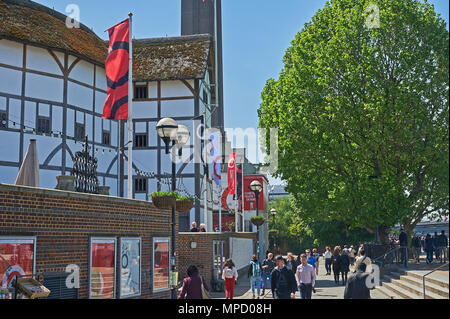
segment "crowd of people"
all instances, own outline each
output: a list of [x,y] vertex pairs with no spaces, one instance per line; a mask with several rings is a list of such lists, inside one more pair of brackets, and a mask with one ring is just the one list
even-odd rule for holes
[[[358,246],[348,245],[334,247],[333,249],[326,247],[324,253],[320,254],[317,249],[308,249],[296,256],[289,251],[285,259],[277,249],[277,257],[267,250],[266,257],[261,264],[257,255],[253,255],[248,267],[248,271],[253,299],[265,296],[269,284],[274,299],[294,299],[296,292],[300,292],[301,299],[311,299],[315,288],[316,279],[319,274],[319,260],[324,259],[326,272],[325,276],[334,276],[334,281],[337,286],[341,285],[345,286],[344,299],[370,299],[370,289],[367,285],[367,278],[372,272],[372,259],[366,255],[364,244]],[[448,239],[444,230],[440,235],[436,232],[433,237],[429,233],[425,236],[414,236],[411,243],[412,252],[415,260],[419,263],[421,254],[425,252],[427,256],[426,263],[433,263],[433,256],[442,263],[447,261]],[[184,280],[179,299],[202,299],[202,290],[209,290],[204,278],[200,277],[196,266],[191,266],[188,270],[188,277]],[[233,261],[229,259],[223,264],[222,278],[225,284],[225,299],[233,299],[238,272]],[[391,242],[400,247],[408,247],[408,240],[403,228],[398,238],[390,237]],[[198,231],[195,222],[191,231],[203,232],[205,228],[202,224]],[[402,257],[407,263],[408,255],[402,253]]]
[[449,242],[444,230],[439,235],[436,231],[432,237],[430,234],[420,236],[418,235],[414,236],[412,240],[411,245],[413,255],[413,259],[418,263],[420,262],[420,255],[425,252],[426,256],[426,263],[430,264],[434,262],[434,258],[441,263],[447,262],[448,254],[448,244]]

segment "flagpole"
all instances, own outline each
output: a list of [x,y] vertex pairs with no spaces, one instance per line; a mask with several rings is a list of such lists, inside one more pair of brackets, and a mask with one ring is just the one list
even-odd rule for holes
[[128,179],[127,183],[128,189],[128,198],[131,199],[133,198],[133,165],[133,158],[132,154],[133,150],[133,75],[132,77],[133,69],[133,60],[132,25],[132,17],[133,15],[130,11],[129,16],[129,68],[128,91]]

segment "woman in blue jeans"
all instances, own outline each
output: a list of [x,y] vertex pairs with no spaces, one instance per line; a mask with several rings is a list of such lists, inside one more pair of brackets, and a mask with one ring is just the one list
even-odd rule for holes
[[261,282],[262,271],[261,264],[257,258],[256,255],[253,255],[252,258],[248,272],[248,276],[250,277],[251,287],[253,295],[253,298],[255,298],[255,285],[257,289],[258,298],[258,300],[260,296]]

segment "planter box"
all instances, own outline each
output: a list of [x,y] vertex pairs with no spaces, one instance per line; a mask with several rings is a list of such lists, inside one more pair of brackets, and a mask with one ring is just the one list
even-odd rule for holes
[[251,219],[252,224],[258,227],[262,226],[265,222],[265,220],[263,219]]

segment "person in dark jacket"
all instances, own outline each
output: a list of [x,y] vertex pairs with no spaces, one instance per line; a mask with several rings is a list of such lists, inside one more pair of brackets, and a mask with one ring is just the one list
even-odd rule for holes
[[401,255],[401,259],[402,265],[403,263],[406,268],[408,265],[408,236],[404,230],[405,229],[401,228],[401,232],[399,236],[399,244],[401,248],[400,251]]
[[202,294],[202,284],[207,291],[209,291],[209,287],[208,287],[204,278],[200,277],[197,267],[192,265],[188,268],[187,273],[188,277],[184,279],[181,291],[177,299],[203,299]]
[[427,255],[426,262],[428,264],[432,263],[433,261],[433,253],[435,249],[434,243],[433,239],[430,234],[428,234],[426,235],[425,244],[425,250]]
[[350,264],[350,259],[348,255],[348,251],[346,250],[342,252],[342,253],[339,257],[339,267],[342,278],[342,284],[345,286],[347,282],[347,277],[350,270],[349,268]]
[[436,242],[437,257],[440,261],[440,263],[446,262],[447,260],[447,253],[448,239],[446,235],[445,234],[445,230],[442,230],[440,235],[437,237]]
[[421,247],[421,241],[420,239],[417,235],[413,237],[411,244],[414,256],[414,260],[415,259],[417,263],[420,263]]
[[334,274],[334,278],[335,282],[338,286],[339,282],[340,270],[340,250],[339,246],[336,246],[334,249],[333,254],[331,258],[333,274]]
[[271,278],[271,285],[272,295],[274,299],[295,299],[295,294],[297,290],[297,284],[294,273],[288,269],[285,265],[285,259],[280,255],[276,257],[276,261],[277,267],[272,271]]
[[199,229],[197,228],[197,224],[196,222],[192,222],[192,229],[191,227],[190,232],[199,232]]
[[374,289],[376,287],[369,288],[367,283],[370,281],[369,276],[372,276],[368,273],[366,273],[366,269],[367,265],[364,263],[360,263],[356,272],[350,276],[347,283],[344,294],[344,299],[370,299],[370,289]]

